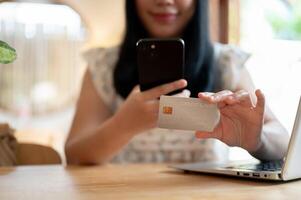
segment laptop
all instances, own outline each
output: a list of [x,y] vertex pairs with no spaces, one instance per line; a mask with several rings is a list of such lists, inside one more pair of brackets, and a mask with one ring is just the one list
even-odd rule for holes
[[181,164],[173,165],[170,167],[188,172],[216,174],[226,175],[240,177],[258,179],[272,180],[279,181],[287,181],[296,179],[301,178],[301,117],[301,96],[300,98],[298,108],[290,140],[289,145],[285,159],[280,161],[260,162],[255,163],[253,162],[237,161],[226,163],[219,163],[215,162],[207,163],[199,163]]

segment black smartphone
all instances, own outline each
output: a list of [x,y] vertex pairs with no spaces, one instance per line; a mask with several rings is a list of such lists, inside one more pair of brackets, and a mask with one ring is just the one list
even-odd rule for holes
[[[137,59],[139,78],[139,82],[141,91],[144,91],[160,85],[178,80],[184,78],[184,61],[185,45],[183,39],[142,39],[137,42]],[[177,93],[181,91],[177,91],[170,93],[173,94]]]

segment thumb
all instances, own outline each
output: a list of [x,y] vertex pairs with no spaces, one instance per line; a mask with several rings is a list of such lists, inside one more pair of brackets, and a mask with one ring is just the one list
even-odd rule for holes
[[255,109],[256,111],[261,112],[263,113],[265,108],[265,97],[261,90],[257,89],[255,93],[257,98],[257,101]]

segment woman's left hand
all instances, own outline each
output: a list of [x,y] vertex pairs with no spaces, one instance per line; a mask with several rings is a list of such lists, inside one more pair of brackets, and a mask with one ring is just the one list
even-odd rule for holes
[[199,98],[204,101],[210,103],[217,103],[220,110],[220,122],[215,128],[213,132],[206,132],[196,131],[196,137],[201,139],[208,138],[215,138],[220,140],[230,146],[236,146],[241,147],[250,152],[254,152],[258,150],[262,144],[261,135],[264,122],[265,102],[265,98],[262,92],[259,89],[255,92],[257,99],[256,105],[253,105],[251,97],[249,93],[243,90],[234,93],[227,90],[216,93],[199,93]]

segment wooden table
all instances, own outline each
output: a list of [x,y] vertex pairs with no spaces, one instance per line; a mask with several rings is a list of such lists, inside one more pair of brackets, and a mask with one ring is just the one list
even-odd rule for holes
[[79,167],[47,166],[27,167],[5,168],[0,169],[0,200],[6,200],[15,199],[20,200],[24,199],[29,200],[44,200],[48,199],[55,200],[63,199],[65,200],[88,199],[99,200],[103,199],[107,200],[112,199],[183,199],[229,199],[233,200],[238,199],[301,199],[301,181],[296,181],[283,184],[279,183],[263,182],[233,178],[191,174],[185,174],[176,170],[168,168],[166,165],[107,165],[100,167]]

